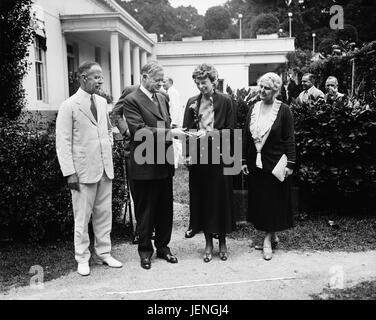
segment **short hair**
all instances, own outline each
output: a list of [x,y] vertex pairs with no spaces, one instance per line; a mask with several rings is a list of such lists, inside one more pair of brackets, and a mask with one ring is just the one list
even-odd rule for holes
[[196,79],[201,80],[208,78],[212,83],[216,83],[218,79],[218,72],[216,68],[212,65],[210,64],[204,63],[196,67],[192,75],[193,80],[196,81]]
[[302,78],[304,77],[308,77],[309,81],[313,83],[314,83],[315,79],[314,75],[311,73],[306,73],[304,74],[303,74]]
[[266,81],[271,82],[271,89],[276,92],[279,92],[282,86],[282,80],[280,76],[273,72],[269,72],[265,74],[258,79],[257,83],[259,86],[262,81]]
[[79,66],[78,71],[79,76],[83,75],[84,73],[89,71],[93,66],[98,66],[100,67],[99,63],[92,61],[85,61]]
[[339,83],[338,84],[338,79],[334,76],[329,76],[326,81],[327,82],[329,80],[333,80],[335,83],[337,87]]
[[165,80],[171,83],[172,85],[173,83],[173,79],[170,77],[166,77]]
[[163,67],[158,62],[153,60],[154,61],[150,61],[143,66],[142,66],[141,70],[141,74],[154,75],[156,72],[163,71]]

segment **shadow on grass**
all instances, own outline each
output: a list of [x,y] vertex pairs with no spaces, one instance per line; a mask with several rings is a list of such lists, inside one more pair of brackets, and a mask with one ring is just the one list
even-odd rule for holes
[[[304,216],[304,219],[300,216],[295,216],[295,227],[286,231],[278,233],[280,240],[279,248],[283,250],[302,250],[309,251],[313,250],[324,251],[338,251],[355,252],[372,250],[376,250],[376,217],[337,217],[335,220],[338,228],[333,228],[328,225],[329,216]],[[262,243],[263,233],[254,229],[252,225],[240,225],[235,232],[228,236],[231,238],[238,239],[250,238],[257,243]],[[332,215],[329,219],[333,219]]]
[[315,294],[310,296],[315,300],[376,300],[376,279],[371,281],[365,281],[351,287],[342,289],[334,289],[326,288],[319,294]]
[[[73,239],[69,239],[44,244],[16,243],[0,244],[0,293],[5,293],[14,288],[29,285],[31,279],[36,273],[29,273],[31,267],[36,266],[42,267],[43,271],[43,281],[46,282],[59,278],[72,272],[76,272],[77,266],[74,255],[74,248]],[[114,245],[130,241],[130,229],[123,225],[114,224],[111,236],[112,240],[112,245]],[[91,241],[90,250],[93,256],[93,236],[91,224],[89,228],[89,233]]]

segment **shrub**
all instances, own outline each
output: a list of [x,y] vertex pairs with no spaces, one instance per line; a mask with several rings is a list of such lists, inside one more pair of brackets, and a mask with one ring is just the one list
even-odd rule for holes
[[255,17],[255,19],[252,24],[251,31],[252,36],[254,37],[258,34],[270,34],[277,33],[279,28],[280,23],[277,17],[274,15],[270,13],[263,13]]
[[332,210],[343,212],[361,208],[374,209],[376,197],[376,166],[375,162],[376,152],[376,110],[375,105],[371,106],[361,101],[350,101],[344,104],[337,103],[329,104],[322,99],[315,103],[302,106],[292,105],[295,121],[295,132],[298,162],[298,170],[297,177],[299,181],[301,194],[300,204],[302,209],[315,211]]
[[0,3],[0,37],[1,41],[0,60],[0,90],[1,94],[0,105],[0,117],[6,117],[10,119],[15,119],[21,112],[25,104],[25,91],[22,85],[22,81],[28,69],[28,64],[26,60],[28,53],[28,46],[31,42],[32,38],[32,29],[30,21],[30,14],[31,0],[2,0]]
[[[59,238],[64,238],[73,234],[73,217],[70,192],[67,187],[66,179],[62,176],[56,153],[54,127],[53,123],[47,130],[40,131],[35,126],[33,118],[28,115],[28,121],[10,121],[1,123],[0,134],[0,187],[2,194],[0,201],[0,231],[7,232],[9,237],[15,240],[34,241],[55,240]],[[122,142],[117,142],[113,150],[116,178],[113,182],[113,215],[114,221],[120,215],[125,194],[122,163]]]

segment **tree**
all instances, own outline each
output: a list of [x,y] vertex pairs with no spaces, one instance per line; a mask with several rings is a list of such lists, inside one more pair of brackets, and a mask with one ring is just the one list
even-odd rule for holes
[[278,18],[274,15],[270,13],[266,13],[268,14],[261,14],[256,17],[253,22],[251,30],[251,34],[254,36],[258,34],[268,34],[277,33],[280,25]]
[[221,39],[226,38],[226,32],[231,26],[231,19],[230,12],[222,6],[215,6],[210,8],[206,11],[205,18],[205,39]]
[[0,56],[0,90],[1,94],[0,103],[0,118],[5,119],[14,119],[18,117],[25,105],[25,91],[22,86],[22,81],[28,70],[28,64],[26,60],[28,53],[28,47],[32,40],[32,32],[30,11],[31,7],[31,0],[2,0],[0,3],[0,41],[1,45]]
[[135,0],[127,1],[117,0],[117,2],[143,26],[148,33],[164,34],[164,40],[180,40],[184,36],[203,35],[203,16],[199,15],[196,8],[191,6],[185,7],[181,6],[177,8],[173,8],[170,4],[168,0]]

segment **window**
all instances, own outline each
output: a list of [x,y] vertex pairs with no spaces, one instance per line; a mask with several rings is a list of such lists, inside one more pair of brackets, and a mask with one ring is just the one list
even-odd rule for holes
[[96,63],[101,64],[101,48],[99,47],[95,47],[95,62],[98,62]]
[[223,93],[224,87],[223,89],[224,85],[224,79],[218,79],[218,83],[217,88],[218,91]]
[[69,88],[69,96],[72,96],[78,89],[80,85],[79,81],[78,72],[78,45],[75,43],[67,43],[67,54],[68,66]]
[[40,36],[36,35],[35,40],[34,38],[35,56],[36,79],[37,100],[47,102],[46,89],[46,43],[45,45],[46,39]]

